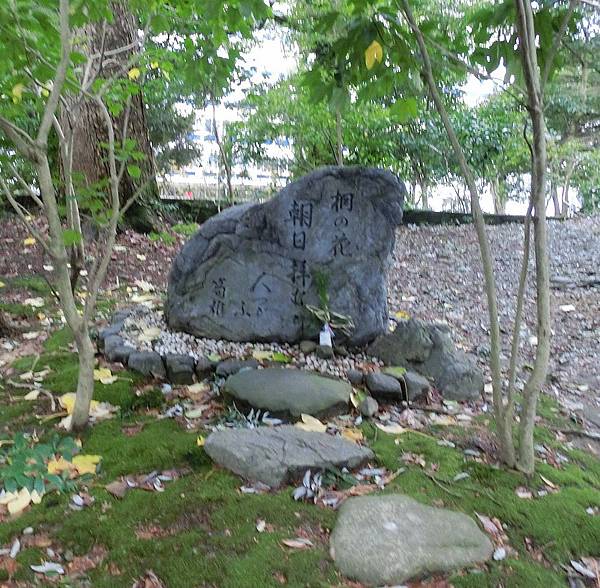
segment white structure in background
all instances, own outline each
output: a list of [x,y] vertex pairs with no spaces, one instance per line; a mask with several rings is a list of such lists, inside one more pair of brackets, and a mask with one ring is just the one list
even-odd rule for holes
[[[162,190],[164,198],[208,198],[212,200],[225,200],[227,196],[226,178],[213,123],[213,109],[211,105],[197,112],[193,136],[202,150],[200,161],[181,170],[174,170],[167,178]],[[297,67],[297,54],[286,44],[279,33],[266,29],[258,33],[258,42],[243,58],[244,65],[255,72],[250,80],[237,86],[223,102],[215,107],[216,130],[221,141],[225,138],[227,124],[242,120],[242,112],[233,105],[241,101],[253,84],[273,84],[287,75]],[[288,163],[292,160],[293,154],[289,140],[276,138],[264,146],[267,156],[280,164],[274,167],[246,165],[234,161],[232,168],[232,187],[237,201],[249,199],[261,199],[286,184],[290,176]],[[276,10],[285,11],[285,4],[276,3]]]
[[[197,162],[182,169],[174,170],[166,179],[166,183],[163,189],[163,197],[171,198],[224,200],[228,197],[225,168],[219,146],[219,142],[224,146],[230,124],[242,120],[241,113],[238,108],[220,104],[215,106],[214,113],[211,105],[197,112],[192,139],[201,147],[201,157]],[[263,146],[269,158],[284,164],[269,166],[246,165],[234,159],[231,169],[231,181],[236,200],[258,199],[282,187],[288,180],[290,176],[289,168],[286,162],[291,162],[293,155],[289,140],[279,138]]]

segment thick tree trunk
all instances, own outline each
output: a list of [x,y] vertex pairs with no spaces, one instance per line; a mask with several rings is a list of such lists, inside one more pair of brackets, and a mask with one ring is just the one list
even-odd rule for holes
[[71,430],[80,430],[86,427],[88,421],[90,408],[94,389],[94,346],[91,340],[86,324],[82,322],[82,327],[81,332],[75,335],[78,354],[79,366],[76,396],[77,400],[75,404],[71,422]]
[[[134,162],[142,171],[139,178],[134,178],[126,170],[120,182],[120,199],[122,205],[134,195],[140,187],[145,185],[142,196],[126,213],[125,222],[139,231],[151,231],[156,222],[149,207],[158,197],[153,153],[149,138],[142,92],[132,97],[130,109],[113,117],[117,146],[122,142],[126,115],[128,119],[126,138],[136,140],[135,150],[143,153],[145,157],[142,161]],[[73,134],[73,173],[86,187],[109,177],[106,151],[100,146],[107,141],[106,128],[96,105],[90,100],[84,100],[77,106],[77,112],[69,117],[69,112],[63,111],[61,119],[70,121]],[[129,49],[102,59],[103,65],[101,76],[126,78],[130,69],[129,63],[136,48],[138,33],[137,23],[124,2],[113,2],[112,7],[114,18],[112,23],[99,23],[82,31],[86,39],[85,46],[77,48],[87,54],[104,54],[125,47]]]

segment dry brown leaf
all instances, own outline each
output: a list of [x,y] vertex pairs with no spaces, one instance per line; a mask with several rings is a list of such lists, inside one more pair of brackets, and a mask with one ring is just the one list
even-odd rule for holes
[[293,549],[305,549],[313,547],[314,545],[311,540],[304,538],[299,537],[291,539],[286,539],[282,540],[282,544]]

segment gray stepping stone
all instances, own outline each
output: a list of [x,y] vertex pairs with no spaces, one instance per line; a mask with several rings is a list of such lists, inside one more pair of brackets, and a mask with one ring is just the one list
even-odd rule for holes
[[261,427],[253,429],[227,429],[214,432],[207,438],[204,447],[208,455],[217,463],[248,480],[254,482],[261,482],[273,488],[300,479],[307,469],[318,471],[333,467],[354,469],[374,458],[373,452],[369,449],[347,440],[324,433],[309,432],[291,425],[275,427]]
[[165,367],[161,356],[157,352],[151,351],[137,351],[131,353],[128,360],[128,367],[144,375],[148,376],[150,375],[157,378],[164,378],[166,375]]
[[270,368],[261,370],[244,370],[228,378],[224,387],[224,393],[255,408],[278,414],[284,413],[297,417],[304,413],[310,414],[314,416],[340,414],[347,411],[352,388],[347,382],[337,379],[323,377],[312,372],[285,368]]
[[486,561],[493,552],[492,543],[472,519],[463,513],[426,506],[407,496],[385,495],[350,498],[341,506],[337,521],[331,536],[330,551],[337,567],[345,576],[369,586],[400,585],[411,579],[445,572]]

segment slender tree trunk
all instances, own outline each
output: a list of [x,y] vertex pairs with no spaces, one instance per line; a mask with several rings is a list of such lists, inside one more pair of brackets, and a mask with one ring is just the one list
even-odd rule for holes
[[222,161],[226,176],[226,181],[227,195],[230,205],[234,205],[234,197],[232,185],[232,181],[231,162],[230,162],[223,143],[223,137],[220,136],[218,129],[216,117],[216,107],[213,99],[212,107],[214,134],[219,150],[220,160]]
[[338,166],[343,166],[343,137],[342,120],[340,108],[336,106],[336,113],[335,111],[336,121],[336,158]]
[[94,346],[90,337],[87,325],[83,323],[79,332],[75,334],[75,339],[77,347],[79,367],[77,387],[77,399],[72,416],[71,425],[71,430],[80,430],[86,427],[88,421],[90,408],[94,389],[94,356],[95,358]]
[[421,182],[421,202],[422,208],[426,210],[429,209],[428,200],[428,185],[426,181]]
[[488,304],[488,313],[490,324],[490,364],[492,376],[494,411],[496,418],[497,431],[503,461],[511,467],[515,462],[515,451],[512,430],[506,427],[503,415],[502,383],[500,361],[500,335],[497,300],[497,293],[490,244],[487,236],[483,215],[479,201],[479,196],[475,180],[448,114],[436,84],[429,55],[423,35],[414,17],[408,0],[402,0],[402,9],[417,41],[423,62],[422,70],[431,96],[442,121],[470,195],[472,215],[479,245],[483,269],[485,290]]
[[561,197],[562,205],[562,214],[559,208],[559,216],[568,217],[569,201],[569,192],[571,179],[573,174],[576,167],[576,158],[572,157],[569,161],[566,172],[562,189]]
[[[156,220],[149,206],[159,198],[155,174],[154,158],[149,138],[142,92],[132,98],[128,116],[127,138],[136,141],[135,150],[144,154],[144,159],[134,163],[142,169],[139,179],[125,171],[121,180],[120,187],[121,204],[127,202],[143,184],[147,184],[142,197],[130,207],[124,221],[138,230],[148,232],[156,226]],[[114,17],[111,23],[99,23],[81,30],[82,43],[77,49],[89,55],[110,54],[95,61],[102,66],[100,76],[116,76],[127,79],[129,70],[128,61],[137,49],[138,24],[128,8],[126,2],[116,1],[111,4]],[[76,112],[69,112],[71,108],[63,109],[60,120],[69,121],[73,134],[73,152],[72,171],[87,187],[109,177],[105,150],[100,146],[106,143],[106,128],[97,107],[91,99],[83,99],[76,107]],[[113,117],[114,126],[119,132],[116,138],[117,143],[121,143],[125,111]],[[113,55],[109,53],[123,48],[129,48]],[[75,106],[71,98],[69,107]]]
[[505,214],[505,202],[500,191],[500,183],[498,179],[494,178],[491,183],[490,187],[493,199],[494,210],[495,214]]
[[560,200],[559,200],[557,187],[555,181],[551,181],[550,188],[551,196],[553,204],[554,209],[554,213],[556,217],[561,217],[561,209]]
[[529,0],[516,0],[519,47],[528,99],[528,109],[533,129],[532,162],[532,175],[530,199],[535,211],[534,228],[534,240],[536,287],[537,343],[534,365],[523,392],[523,408],[520,421],[519,434],[519,446],[517,467],[526,474],[531,475],[535,469],[534,452],[534,431],[538,397],[547,374],[550,351],[550,297],[548,243],[545,199],[547,170],[547,152],[545,120],[543,110],[543,88],[537,60],[536,35],[532,9]]

